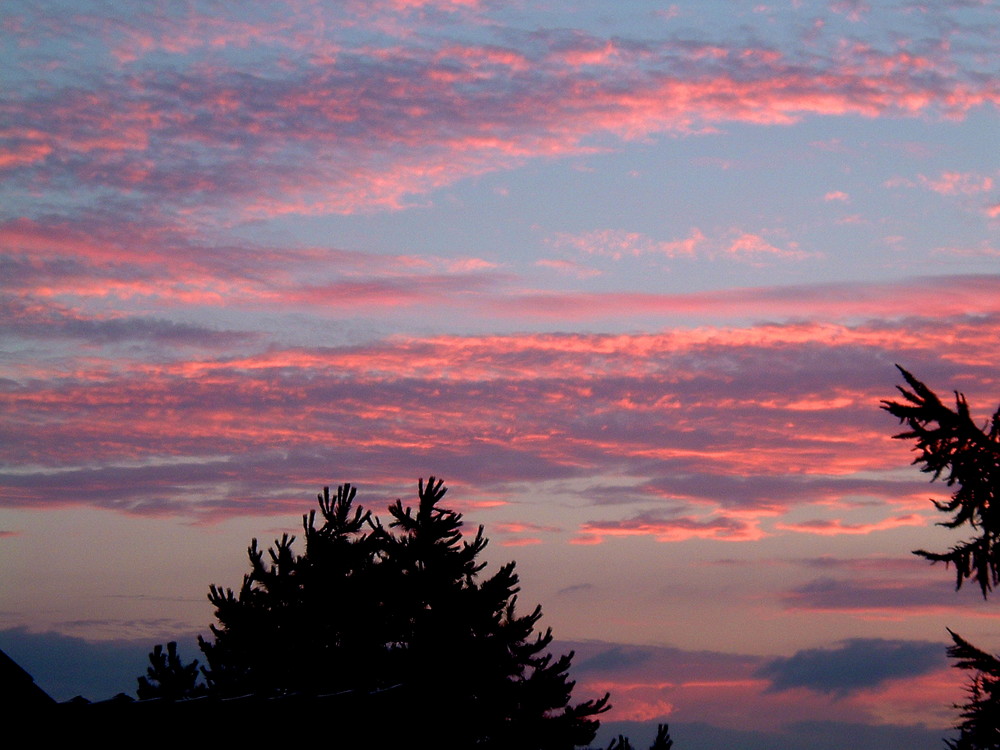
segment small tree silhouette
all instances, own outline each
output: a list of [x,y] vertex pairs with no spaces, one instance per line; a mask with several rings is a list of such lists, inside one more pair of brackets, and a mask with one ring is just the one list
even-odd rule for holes
[[[657,733],[653,743],[648,750],[671,750],[673,743],[669,734],[669,729],[667,724],[658,724]],[[606,750],[634,750],[628,738],[620,734],[617,738],[613,739]]]
[[[1000,581],[1000,406],[983,429],[972,420],[966,397],[955,391],[955,409],[947,407],[932,390],[904,369],[899,368],[909,388],[897,387],[906,402],[882,401],[882,407],[909,427],[909,431],[894,435],[896,439],[915,440],[915,448],[919,453],[913,463],[922,464],[921,470],[955,488],[950,501],[933,503],[942,512],[954,514],[952,518],[939,524],[948,528],[958,528],[967,524],[976,534],[943,554],[917,550],[913,554],[955,567],[957,590],[966,580],[975,579],[985,600]],[[957,741],[946,741],[953,750],[1000,749],[1000,659],[980,650],[949,630],[955,644],[947,650],[956,668],[975,671],[969,689],[970,701],[955,707],[961,709],[960,735]]]
[[166,653],[161,645],[157,644],[149,655],[150,667],[147,668],[147,675],[138,678],[139,685],[137,692],[139,699],[161,698],[174,699],[194,696],[204,693],[204,686],[199,684],[198,660],[186,665],[181,662],[177,649],[177,642],[168,642]]
[[392,721],[407,728],[408,739],[433,741],[435,747],[532,748],[569,748],[591,742],[599,725],[596,716],[608,709],[608,696],[571,705],[572,681],[567,677],[573,653],[554,658],[549,652],[552,630],[535,634],[542,608],[521,616],[517,612],[518,577],[512,561],[487,578],[480,576],[486,565],[478,559],[488,543],[481,526],[471,541],[463,538],[461,514],[438,506],[446,491],[442,481],[433,477],[419,482],[417,508],[405,507],[398,499],[389,509],[389,527],[354,502],[357,490],[347,483],[332,498],[327,487],[318,497],[319,509],[302,518],[307,550],[300,556],[293,552],[294,537],[285,534],[265,555],[254,538],[248,550],[250,566],[238,593],[212,584],[209,594],[219,624],[211,626],[212,639],[198,639],[208,664],[203,669],[210,692],[217,695],[361,692],[401,687],[407,697]]

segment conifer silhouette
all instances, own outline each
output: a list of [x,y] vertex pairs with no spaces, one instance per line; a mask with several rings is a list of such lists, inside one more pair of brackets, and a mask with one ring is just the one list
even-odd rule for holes
[[669,728],[667,724],[660,724],[658,727],[657,733],[653,743],[650,748],[650,750],[670,750],[673,746],[673,742],[669,734]]
[[953,750],[976,750],[1000,748],[1000,717],[997,712],[1000,707],[1000,659],[975,647],[949,629],[954,645],[948,648],[948,656],[956,660],[955,668],[973,671],[973,676],[967,688],[970,701],[960,706],[962,721],[958,726],[960,733],[958,740],[945,742]]
[[[985,600],[1000,581],[1000,406],[982,429],[972,420],[965,396],[955,391],[955,409],[946,406],[930,388],[900,367],[909,389],[897,385],[906,402],[883,401],[881,407],[907,425],[908,431],[895,435],[895,439],[914,440],[918,455],[913,463],[922,464],[921,470],[955,488],[950,501],[934,501],[935,508],[954,517],[938,524],[952,529],[968,525],[976,534],[941,554],[917,549],[913,554],[955,567],[957,590],[968,580],[975,580]],[[947,741],[948,746],[956,750],[995,750],[1000,748],[1000,659],[973,646],[949,629],[954,645],[948,649],[948,656],[956,660],[954,667],[975,672],[968,689],[971,698],[967,703],[954,706],[961,710],[960,735],[958,741]]]
[[471,539],[463,538],[461,514],[438,506],[446,491],[442,481],[432,476],[426,484],[419,480],[417,508],[405,507],[399,499],[389,507],[389,526],[355,503],[356,489],[342,484],[333,498],[327,487],[318,498],[319,509],[303,517],[306,553],[298,556],[293,550],[294,537],[284,534],[265,555],[254,538],[248,550],[250,569],[237,593],[212,584],[209,594],[219,624],[211,626],[212,637],[198,639],[208,664],[203,669],[210,693],[224,697],[251,694],[320,694],[401,689],[406,696],[391,721],[405,727],[408,740],[432,740],[435,747],[454,747],[567,749],[591,742],[599,725],[596,716],[608,709],[608,696],[571,705],[572,682],[568,676],[573,653],[554,658],[550,651],[552,632],[535,633],[542,608],[517,614],[518,577],[512,561],[485,578],[479,557],[488,544],[481,526]]
[[[648,750],[671,750],[673,746],[673,742],[670,737],[669,732],[669,728],[667,724],[659,724],[654,741]],[[623,735],[619,734],[617,738],[613,739],[606,750],[634,750],[634,749],[629,739]]]
[[199,673],[197,659],[186,665],[182,663],[177,650],[177,642],[168,642],[165,653],[162,645],[157,644],[149,655],[150,667],[147,668],[147,675],[138,678],[139,686],[136,693],[140,699],[158,698],[175,699],[195,696],[204,692],[204,686],[198,684]]
[[912,390],[897,386],[907,403],[883,401],[883,408],[909,427],[909,431],[895,435],[895,439],[915,439],[919,454],[913,463],[922,464],[921,471],[932,474],[932,480],[943,478],[948,487],[957,486],[949,502],[933,501],[938,510],[955,515],[939,525],[955,529],[967,524],[978,533],[971,539],[955,546],[945,554],[917,550],[913,553],[933,561],[955,565],[956,589],[967,579],[976,580],[984,598],[1000,580],[1000,439],[1000,407],[994,414],[985,428],[981,430],[972,420],[967,402],[963,394],[955,392],[956,406],[954,410],[946,406],[933,391],[902,368],[898,368]]

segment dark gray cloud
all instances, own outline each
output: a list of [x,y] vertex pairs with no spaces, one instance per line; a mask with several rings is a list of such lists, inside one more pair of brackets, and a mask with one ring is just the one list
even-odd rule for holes
[[571,595],[587,591],[591,591],[595,589],[595,585],[588,583],[581,583],[572,585],[559,589],[556,593],[556,595]]
[[942,579],[938,581],[916,580],[871,579],[857,580],[828,577],[821,577],[794,588],[782,596],[784,603],[789,609],[866,611],[932,608],[952,608],[962,603],[955,593],[950,581]]
[[913,556],[893,556],[880,555],[871,557],[853,558],[845,558],[829,556],[793,559],[788,562],[804,565],[802,566],[827,570],[832,569],[842,569],[856,571],[879,571],[883,573],[889,570],[904,572],[914,572],[926,568],[926,561],[920,560]]
[[800,650],[790,657],[774,659],[757,670],[755,676],[771,680],[770,693],[799,687],[840,697],[862,690],[876,687],[887,681],[921,675],[944,667],[946,663],[944,644],[930,642],[857,638],[846,640],[838,648]]
[[[144,674],[153,643],[142,641],[102,641],[94,642],[53,632],[34,633],[22,628],[0,629],[0,648],[32,676],[37,685],[58,701],[64,701],[80,695],[91,700],[103,700],[122,692],[134,695],[138,676]],[[199,656],[193,636],[189,641],[180,643],[180,650],[185,661]]]
[[596,671],[605,672],[629,669],[646,662],[653,656],[651,651],[639,648],[628,649],[621,647],[614,647],[579,662],[575,665],[575,673],[585,673],[589,671]]
[[725,681],[750,679],[754,671],[763,665],[763,659],[759,656],[711,651],[694,651],[668,646],[623,644],[603,641],[581,641],[559,640],[553,644],[552,650],[557,653],[565,653],[571,650],[575,653],[572,674],[578,672],[588,680],[612,680],[625,674],[626,682],[635,680],[679,684],[690,681]]
[[75,313],[65,308],[37,300],[29,304],[24,299],[0,298],[0,335],[39,340],[66,339],[100,344],[129,343],[155,343],[170,346],[194,346],[204,348],[221,348],[258,340],[262,337],[257,333],[220,330],[209,327],[144,316],[99,317]]

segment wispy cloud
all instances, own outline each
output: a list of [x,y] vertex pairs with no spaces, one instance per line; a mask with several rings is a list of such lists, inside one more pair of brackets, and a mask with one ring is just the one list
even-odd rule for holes
[[839,520],[815,520],[796,523],[777,523],[776,527],[783,530],[795,531],[821,535],[851,535],[868,534],[878,531],[897,528],[903,526],[928,525],[927,519],[913,514],[908,514],[870,523],[849,523]]
[[892,619],[896,619],[915,614],[943,614],[961,608],[966,612],[983,616],[1000,616],[980,607],[981,602],[958,599],[948,580],[941,580],[939,585],[929,585],[927,581],[901,578],[884,578],[880,580],[822,577],[813,580],[786,593],[783,600],[789,609],[822,612],[850,612]]
[[[528,159],[590,152],[603,136],[629,140],[666,132],[694,132],[732,123],[789,124],[811,116],[907,116],[937,114],[955,117],[1000,97],[989,77],[957,73],[947,49],[925,54],[860,45],[841,47],[835,57],[820,54],[790,59],[776,50],[740,42],[720,44],[676,37],[661,41],[601,38],[582,31],[502,34],[502,42],[432,47],[416,32],[375,49],[332,34],[324,39],[304,33],[313,13],[293,8],[256,22],[234,17],[142,16],[120,39],[115,66],[104,66],[102,77],[62,70],[74,84],[53,92],[41,87],[7,99],[5,115],[20,126],[10,133],[1,161],[9,178],[24,186],[52,180],[149,198],[193,211],[226,206],[259,217],[288,214],[347,213],[405,206],[416,196],[468,176],[511,167]],[[260,55],[286,61],[260,76],[241,61],[251,44]],[[173,62],[169,71],[152,70],[143,62],[154,55],[165,55]],[[48,31],[56,38],[72,35],[71,26],[49,19]],[[93,16],[86,21],[102,36],[116,34]],[[834,8],[856,18],[862,4]],[[431,3],[409,3],[399,8],[419,9]],[[470,3],[433,3],[447,9]]]
[[[924,314],[945,316],[975,311],[980,314],[990,314],[998,308],[993,291],[1000,281],[997,276],[914,279],[906,284],[842,283],[784,287],[731,289],[685,294],[662,294],[635,292],[567,292],[535,291],[497,302],[494,310],[547,319],[571,318],[578,320],[613,317],[617,315],[722,316],[742,315],[757,318],[793,316],[805,309],[825,318],[866,318],[907,316],[919,308]],[[950,287],[954,294],[938,293]]]
[[667,241],[659,241],[635,232],[628,232],[617,230],[600,230],[580,235],[558,234],[549,241],[556,248],[567,248],[587,254],[609,257],[614,260],[620,260],[624,257],[656,254],[668,258],[694,256],[699,247],[704,245],[706,238],[698,228],[693,228],[687,238]]
[[[868,531],[882,525],[911,525],[929,493],[922,478],[858,478],[851,475],[898,464],[905,451],[888,439],[892,428],[874,406],[887,394],[893,361],[924,363],[932,375],[950,360],[985,378],[991,371],[994,318],[976,316],[943,322],[914,320],[853,326],[807,324],[683,330],[627,335],[548,334],[384,339],[367,345],[257,349],[231,355],[186,357],[179,351],[163,362],[93,357],[67,371],[65,362],[34,361],[23,382],[9,381],[0,393],[14,449],[3,477],[9,503],[46,506],[53,498],[144,512],[223,512],[228,503],[266,513],[328,481],[326,465],[363,466],[373,483],[395,482],[424,470],[425,456],[433,454],[441,473],[486,487],[529,479],[633,477],[638,502],[780,512],[806,498],[825,503],[862,495],[898,509],[854,525],[845,519],[788,525],[798,531],[822,534]],[[754,521],[704,511],[596,519],[583,532],[598,536],[646,534],[661,538],[750,539],[761,534]],[[186,331],[204,346],[225,341]]]
[[738,519],[722,517],[713,518],[665,517],[655,513],[648,513],[623,521],[587,522],[581,528],[582,536],[576,541],[583,544],[597,543],[608,537],[631,536],[650,536],[661,542],[675,542],[695,538],[712,539],[730,541],[751,541],[760,539],[763,535],[753,522]]
[[953,195],[960,194],[971,195],[991,191],[995,185],[992,177],[974,173],[945,172],[933,179],[920,174],[919,180],[922,185],[933,191],[942,195]]

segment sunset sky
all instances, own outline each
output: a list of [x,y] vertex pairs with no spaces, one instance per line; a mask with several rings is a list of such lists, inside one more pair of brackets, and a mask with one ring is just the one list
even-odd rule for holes
[[58,699],[132,692],[151,644],[177,638],[187,659],[212,620],[208,584],[239,585],[249,540],[295,532],[322,486],[354,482],[364,505],[380,512],[397,497],[413,502],[417,477],[444,477],[448,504],[487,530],[489,569],[517,560],[524,610],[538,602],[563,649],[576,648],[577,700],[612,692],[611,723],[639,737],[658,721],[670,721],[678,750],[936,747],[954,720],[964,678],[947,666],[946,625],[981,647],[1000,651],[1000,608],[909,553],[919,547],[943,551],[954,539],[928,500],[948,493],[919,472],[879,399],[894,398],[900,364],[943,395],[965,391],[981,424],[1000,402],[997,354],[1000,341],[1000,8],[989,0],[814,0],[653,2],[646,0],[289,0],[258,9],[227,2],[5,2],[0,7],[0,400],[0,645]]

